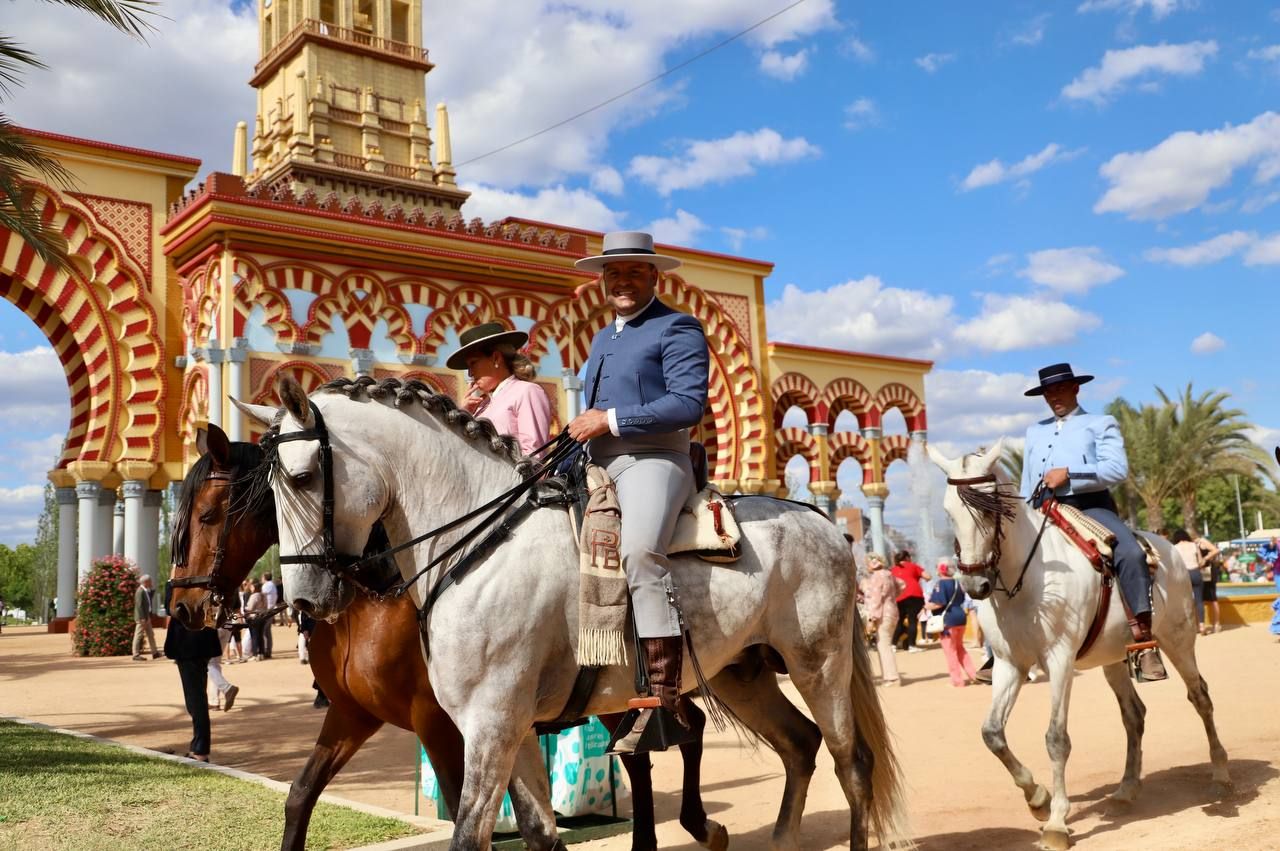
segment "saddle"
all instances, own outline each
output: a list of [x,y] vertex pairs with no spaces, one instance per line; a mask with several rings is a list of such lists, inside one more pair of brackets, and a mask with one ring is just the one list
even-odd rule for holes
[[[1113,556],[1116,538],[1109,530],[1080,510],[1050,498],[1044,500],[1040,508],[1051,524],[1088,558],[1090,564],[1103,576],[1098,607],[1085,639],[1076,655],[1078,660],[1088,653],[1099,636],[1106,621],[1116,575]],[[1137,534],[1136,539],[1144,549],[1149,573],[1154,576],[1159,564],[1158,556],[1153,547],[1143,536]],[[1121,594],[1121,602],[1124,607],[1127,620],[1136,643],[1141,640],[1140,629],[1127,602]]]

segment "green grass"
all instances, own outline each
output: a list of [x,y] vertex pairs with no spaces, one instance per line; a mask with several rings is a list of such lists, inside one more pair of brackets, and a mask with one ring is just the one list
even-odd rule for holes
[[[120,748],[0,720],[0,849],[85,849],[156,849],[199,848],[254,851],[279,847],[283,826],[284,795],[259,785],[166,760],[145,757]],[[405,836],[416,832],[409,824],[323,803],[315,809],[308,834],[307,848],[349,848]]]

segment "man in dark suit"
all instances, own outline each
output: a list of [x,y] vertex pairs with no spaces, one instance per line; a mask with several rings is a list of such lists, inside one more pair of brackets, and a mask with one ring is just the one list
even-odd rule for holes
[[697,318],[670,308],[655,297],[660,273],[677,268],[680,260],[655,253],[651,234],[632,232],[606,234],[602,254],[577,261],[578,268],[599,273],[616,317],[593,341],[586,377],[587,409],[568,425],[571,436],[586,443],[589,457],[612,477],[623,517],[619,553],[631,594],[633,616],[650,681],[650,693],[684,723],[679,703],[682,656],[682,632],[674,586],[669,575],[667,551],[681,509],[694,491],[694,476],[689,455],[689,429],[701,421],[707,401],[709,356],[703,328]]
[[[221,644],[215,630],[207,628],[194,631],[186,629],[177,619],[171,616],[168,621],[164,646],[164,655],[176,662],[182,684],[186,708],[192,720],[193,731],[188,758],[208,762],[211,744],[211,730],[207,690],[208,661],[221,653]],[[172,582],[167,582],[165,590],[165,610],[169,612],[173,589]]]

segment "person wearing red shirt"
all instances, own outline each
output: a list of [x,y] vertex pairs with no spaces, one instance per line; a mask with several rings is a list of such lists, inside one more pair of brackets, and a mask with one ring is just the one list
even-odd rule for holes
[[922,652],[916,645],[919,616],[925,602],[921,580],[929,580],[933,577],[920,566],[910,560],[910,553],[904,550],[899,552],[891,572],[895,578],[901,581],[903,589],[897,598],[899,621],[893,637],[893,645],[906,648],[908,652]]

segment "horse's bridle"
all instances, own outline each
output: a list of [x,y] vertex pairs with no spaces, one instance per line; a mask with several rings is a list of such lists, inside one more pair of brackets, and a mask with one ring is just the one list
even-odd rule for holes
[[[992,554],[985,563],[966,563],[962,561],[959,540],[955,545],[957,568],[963,575],[974,575],[991,572],[994,576],[993,588],[1003,591],[1010,600],[1021,590],[1027,570],[1039,545],[1048,522],[1047,514],[1025,559],[1016,582],[1011,588],[1005,586],[1002,574],[998,569],[1002,557],[1003,523],[1005,512],[998,507],[989,513],[994,515]],[[992,484],[999,488],[1000,483],[994,472],[983,475],[963,478],[947,477],[946,483],[957,487],[962,501],[975,517],[979,512],[971,498],[966,498],[965,489],[981,484]],[[997,500],[1001,497],[997,489],[991,496]],[[1036,496],[1040,491],[1040,486],[1036,486]]]
[[[542,476],[571,455],[577,445],[566,430],[530,454],[536,455],[544,450],[550,450],[534,470],[517,485],[470,512],[408,541],[373,554],[355,556],[338,553],[335,546],[334,517],[335,510],[332,447],[323,416],[314,402],[308,401],[314,422],[311,428],[274,437],[274,444],[296,441],[317,441],[319,445],[319,469],[322,480],[322,527],[323,549],[321,553],[280,556],[279,563],[307,565],[320,568],[349,583],[360,592],[377,599],[402,596],[418,579],[436,566],[458,557],[447,573],[437,581],[421,608],[424,614],[444,590],[475,563],[480,554],[511,534],[514,527],[529,512],[544,505],[565,504],[566,500],[532,494],[525,505],[507,514],[519,497],[531,491]],[[362,572],[385,559],[456,528],[482,515],[483,519],[411,577],[382,587],[371,587]],[[465,547],[487,530],[488,534],[475,546],[464,553]]]
[[[233,600],[232,610],[239,610],[239,596],[231,589],[221,588],[221,568],[225,559],[227,542],[232,524],[230,514],[231,506],[229,494],[223,518],[223,524],[218,537],[211,568],[209,574],[175,578],[171,580],[172,588],[207,588],[210,601],[215,607],[224,608],[228,599]],[[231,471],[211,470],[205,480],[223,484],[229,492],[233,482]],[[179,566],[186,566],[188,554],[182,553],[183,562]]]

